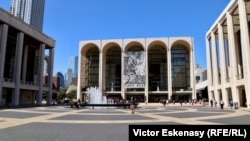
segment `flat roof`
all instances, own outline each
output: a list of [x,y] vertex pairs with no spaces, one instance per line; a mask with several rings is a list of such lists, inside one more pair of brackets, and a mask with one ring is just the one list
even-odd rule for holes
[[19,19],[5,10],[1,8],[0,9],[0,20],[1,22],[6,24],[26,34],[41,42],[45,43],[46,45],[51,47],[55,47],[55,40],[41,32],[31,27],[30,25]]

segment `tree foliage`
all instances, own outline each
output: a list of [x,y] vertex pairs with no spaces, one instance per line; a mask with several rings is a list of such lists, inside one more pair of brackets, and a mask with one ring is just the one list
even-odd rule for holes
[[66,98],[66,94],[67,88],[63,88],[65,89],[60,89],[58,92],[57,96],[58,100],[64,100]]
[[74,98],[76,98],[77,91],[76,90],[72,90],[67,94],[67,98],[71,99],[70,100]]

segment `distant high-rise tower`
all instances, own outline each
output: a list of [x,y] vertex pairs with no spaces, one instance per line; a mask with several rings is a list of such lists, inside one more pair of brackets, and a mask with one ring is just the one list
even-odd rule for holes
[[40,31],[42,31],[43,27],[43,20],[44,14],[45,0],[11,0],[10,13],[19,18],[23,20],[27,23],[31,25],[31,27],[32,27]]
[[78,56],[71,56],[69,59],[69,60],[68,64],[69,62],[68,66],[69,64],[69,69],[72,69],[73,73],[74,76],[72,77],[77,77],[78,75]]
[[64,76],[61,72],[57,72],[57,75],[60,79],[60,88],[64,88],[65,87]]

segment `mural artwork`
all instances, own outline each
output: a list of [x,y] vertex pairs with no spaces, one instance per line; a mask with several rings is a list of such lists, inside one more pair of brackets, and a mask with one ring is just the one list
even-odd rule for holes
[[144,88],[145,86],[145,52],[143,51],[132,51],[125,53],[124,60],[124,70],[125,68],[124,74],[124,84],[126,88]]

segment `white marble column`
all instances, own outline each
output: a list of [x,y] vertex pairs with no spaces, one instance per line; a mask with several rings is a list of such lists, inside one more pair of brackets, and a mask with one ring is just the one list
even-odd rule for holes
[[229,72],[231,77],[230,79],[230,83],[232,87],[231,86],[233,101],[235,102],[239,102],[239,98],[238,93],[235,82],[236,80],[237,70],[235,48],[235,39],[234,35],[233,22],[232,15],[229,13],[228,12],[226,16],[227,20],[227,25],[228,35],[229,43],[228,41],[229,50],[229,54],[230,68],[230,72]]
[[126,99],[125,93],[125,89],[127,89],[123,86],[125,86],[124,83],[124,73],[125,75],[124,68],[124,55],[125,51],[124,47],[125,49],[124,44],[124,40],[122,40],[122,47],[121,62],[121,72],[122,70],[121,75],[121,92],[122,98]]
[[226,58],[225,60],[226,56],[225,53],[224,38],[223,33],[224,35],[223,31],[222,26],[220,23],[216,26],[218,26],[218,32],[219,42],[220,58],[220,63],[221,67],[220,65],[221,71],[220,70],[221,76],[221,84],[224,85],[222,84],[226,83]]
[[225,83],[227,83],[226,78],[227,77],[226,74],[226,59],[225,59],[226,57],[225,52],[224,37],[223,29],[221,24],[219,22],[218,25],[218,32],[219,42],[220,58],[221,72],[220,70],[221,76],[221,80],[220,80],[221,82],[222,98],[225,104],[225,105],[229,105],[228,104],[229,101],[227,91],[226,93]]
[[250,54],[249,56],[250,51],[249,34],[248,21],[247,17],[246,4],[244,0],[238,0],[239,10],[240,27],[241,33],[241,42],[243,63],[244,69],[243,67],[244,72],[245,90],[246,97],[247,101],[247,105],[249,109],[250,107],[250,86]]
[[103,95],[103,84],[102,79],[103,81],[102,77],[103,79],[103,70],[104,72],[103,67],[103,54],[102,49],[99,49],[103,47],[102,46],[98,49],[100,50],[99,53],[99,79],[98,77],[99,81],[99,85],[98,83],[99,87],[99,90],[102,95]]
[[148,76],[149,78],[148,73],[149,75],[148,70],[148,48],[147,47],[149,46],[146,46],[145,49],[145,78],[146,76],[145,81],[145,95],[144,96],[145,100],[144,98],[145,103],[148,103],[149,96],[148,89],[149,91],[148,80]]
[[215,34],[212,31],[211,36],[211,40],[212,56],[212,70],[213,74],[212,72],[213,81],[212,84],[213,82],[214,94],[215,98],[218,103],[219,100],[219,94],[217,88],[218,83],[219,85],[218,80],[218,62],[217,58],[218,58],[217,54],[217,50]]
[[206,54],[207,68],[207,76],[208,80],[207,78],[208,84],[208,93],[209,99],[214,99],[214,98],[212,94],[212,87],[213,89],[212,80],[212,73],[211,60],[211,56],[210,45],[210,41],[211,39],[207,37],[206,38],[206,52],[207,56]]
[[12,102],[13,102],[13,105],[19,105],[20,89],[20,83],[21,67],[22,59],[23,47],[24,37],[24,33],[20,32],[17,35],[16,51],[15,54],[15,65],[16,63],[14,70],[14,76],[15,88],[14,95],[13,99],[14,98]]
[[3,103],[2,102],[3,84],[4,74],[4,69],[6,50],[7,43],[8,29],[8,25],[4,24],[1,24],[0,27],[0,107]]
[[107,50],[104,55],[104,53],[102,53],[102,63],[103,61],[102,70],[102,74],[101,72],[102,76],[102,91],[105,92],[106,90],[106,85],[107,87],[106,80],[106,69],[107,65],[106,62],[106,58]]
[[84,100],[82,97],[82,87],[83,83],[82,85],[82,80],[84,75],[82,74],[83,68],[82,70],[82,65],[84,61],[82,61],[83,59],[82,60],[83,56],[81,50],[83,48],[79,47],[78,54],[78,72],[77,87],[77,99],[81,98],[79,99]]
[[171,64],[171,48],[172,47],[168,46],[168,52],[167,53],[168,59],[167,64],[168,62],[167,66],[168,64],[168,95],[169,93],[168,98],[170,100],[174,100],[172,99],[171,99],[173,94],[172,91],[172,74],[171,67],[172,69]]
[[195,76],[194,72],[195,68],[195,61],[194,54],[194,50],[193,46],[194,48],[193,40],[192,38],[192,46],[191,46],[189,54],[190,54],[190,86],[192,89],[192,96],[195,100],[197,98],[195,84],[195,78],[194,80]]
[[148,89],[149,85],[148,87],[148,45],[146,37],[144,40],[144,46],[143,44],[144,48],[145,52],[144,51],[145,55],[144,54],[145,58],[144,57],[145,64],[145,80],[144,95],[144,102],[147,103],[148,103],[148,99],[149,95],[148,91],[149,87]]

